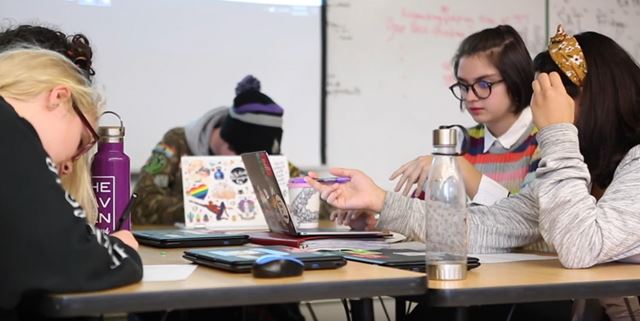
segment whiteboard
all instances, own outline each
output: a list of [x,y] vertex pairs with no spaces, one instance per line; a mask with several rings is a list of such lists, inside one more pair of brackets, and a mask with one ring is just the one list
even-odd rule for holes
[[432,150],[431,131],[441,124],[474,125],[472,118],[459,110],[459,103],[447,89],[454,81],[451,60],[461,40],[471,33],[500,24],[511,24],[520,32],[533,56],[544,49],[546,44],[545,2],[541,1],[517,0],[488,1],[481,5],[476,1],[452,0],[427,1],[419,0],[329,0],[327,11],[327,64],[328,90],[327,105],[327,160],[329,165],[362,169],[383,187],[389,188],[395,185],[387,180],[394,169],[419,155],[430,154]]
[[[117,111],[123,118],[126,126],[125,150],[132,160],[132,171],[138,171],[146,161],[152,149],[169,128],[183,126],[212,108],[232,105],[236,83],[247,74],[254,74],[262,83],[262,90],[285,109],[282,150],[294,164],[304,167],[320,164],[321,29],[320,0],[231,1],[209,0],[1,0],[2,26],[29,23],[43,24],[57,27],[66,33],[85,33],[93,44],[97,86],[107,99],[106,109]],[[111,118],[105,118],[108,124],[117,123]]]
[[638,61],[640,58],[640,36],[637,31],[640,30],[640,1],[636,0],[621,0],[609,1],[587,0],[550,0],[549,7],[549,29],[551,34],[555,33],[556,26],[561,23],[567,32],[571,34],[588,31],[595,31],[608,36],[618,43]]

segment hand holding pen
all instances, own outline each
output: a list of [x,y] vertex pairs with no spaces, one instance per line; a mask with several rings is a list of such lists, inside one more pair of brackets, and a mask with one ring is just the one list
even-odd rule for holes
[[128,220],[130,216],[131,210],[136,201],[138,197],[137,193],[133,193],[128,203],[118,221],[114,231],[119,231]]
[[[324,184],[342,184],[350,182],[350,178],[348,177],[318,177],[314,176],[317,175],[311,171],[308,177],[309,177],[317,182]],[[306,182],[304,177],[297,177],[289,179],[289,182],[295,184],[306,183]]]
[[317,177],[319,178],[314,178],[315,181],[325,184],[332,184],[336,183],[341,184],[345,183],[350,182],[351,179],[348,177],[327,177],[321,178],[323,177]]
[[121,240],[123,243],[136,250],[138,249],[138,243],[130,231],[126,230],[120,230],[125,222],[127,221],[130,215],[131,209],[134,204],[138,196],[136,193],[133,193],[124,211],[120,218],[117,222],[116,228],[111,234],[111,236],[115,237]]
[[348,178],[349,182],[337,183],[333,183],[327,184],[317,181],[318,177],[316,173],[310,171],[308,176],[304,178],[306,182],[319,192],[322,199],[337,208],[349,210],[353,209],[366,210],[376,212],[380,212],[383,208],[386,192],[375,184],[372,179],[362,172],[354,169],[336,168],[331,168],[330,174],[340,177]]

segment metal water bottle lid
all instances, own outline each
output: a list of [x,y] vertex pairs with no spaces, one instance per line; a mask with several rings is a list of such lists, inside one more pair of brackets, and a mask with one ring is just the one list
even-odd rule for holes
[[120,126],[100,126],[98,129],[98,133],[101,142],[105,142],[112,143],[122,142],[125,134],[125,128],[122,120],[120,116],[116,113],[112,111],[106,111],[101,114],[101,117],[106,114],[111,114],[116,116],[120,122]]
[[458,132],[453,128],[442,128],[445,126],[441,126],[440,128],[433,130],[433,146],[457,146],[457,138]]
[[466,278],[467,273],[467,269],[466,262],[461,263],[459,262],[453,262],[441,261],[434,264],[427,264],[427,274],[430,280],[462,280]]

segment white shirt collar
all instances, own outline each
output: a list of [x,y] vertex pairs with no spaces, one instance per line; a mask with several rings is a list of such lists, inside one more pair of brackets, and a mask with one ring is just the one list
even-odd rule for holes
[[524,133],[528,128],[531,123],[532,119],[532,115],[530,107],[528,107],[523,110],[519,116],[506,133],[501,136],[497,138],[485,127],[484,144],[484,152],[486,153],[491,147],[493,143],[497,140],[506,150],[512,147]]

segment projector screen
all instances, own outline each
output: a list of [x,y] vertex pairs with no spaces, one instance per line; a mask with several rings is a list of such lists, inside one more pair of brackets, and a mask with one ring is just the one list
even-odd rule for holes
[[[22,24],[37,24],[57,28],[66,33],[83,33],[88,37],[94,50],[95,84],[106,99],[105,110],[117,111],[122,117],[126,128],[125,151],[131,157],[132,171],[137,171],[143,166],[155,145],[170,128],[183,126],[215,107],[232,105],[235,86],[246,74],[253,74],[262,82],[262,90],[285,109],[282,146],[283,153],[297,166],[310,167],[320,165],[321,30],[320,0],[225,1],[214,0],[1,0],[2,28]],[[100,124],[117,124],[117,119],[105,115]]]

